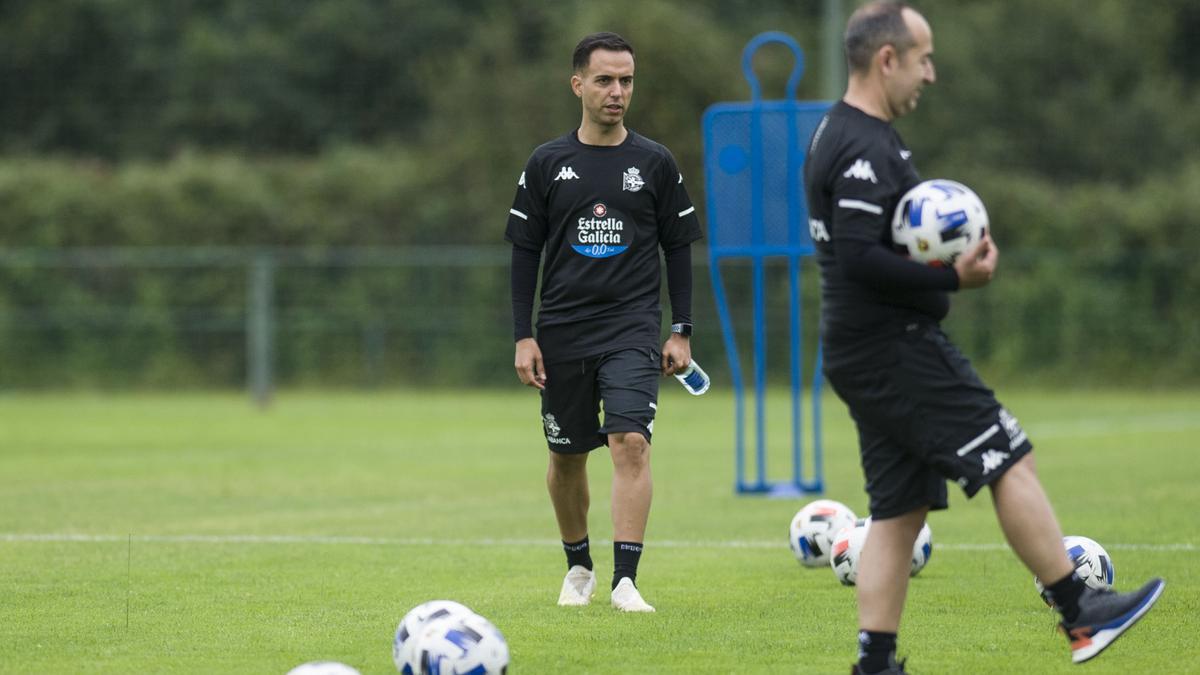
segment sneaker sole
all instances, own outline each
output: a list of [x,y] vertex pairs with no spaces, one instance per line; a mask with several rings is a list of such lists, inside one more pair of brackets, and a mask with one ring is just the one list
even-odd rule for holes
[[1090,638],[1090,643],[1072,651],[1072,659],[1073,663],[1083,663],[1097,656],[1127,630],[1133,626],[1156,602],[1161,595],[1165,587],[1165,581],[1160,581],[1154,591],[1137,607],[1129,613],[1115,620],[1113,625],[1099,629]]

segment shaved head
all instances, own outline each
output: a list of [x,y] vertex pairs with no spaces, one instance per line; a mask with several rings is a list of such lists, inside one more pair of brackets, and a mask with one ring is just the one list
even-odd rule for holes
[[872,59],[881,47],[890,43],[900,55],[917,44],[905,21],[903,14],[905,9],[912,9],[907,3],[897,0],[876,0],[865,5],[854,12],[848,22],[844,38],[844,46],[847,62],[851,72],[864,73],[869,70]]

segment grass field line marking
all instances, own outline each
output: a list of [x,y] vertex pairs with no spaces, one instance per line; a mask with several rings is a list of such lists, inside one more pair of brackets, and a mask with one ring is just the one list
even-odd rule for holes
[[1040,423],[1032,422],[1027,425],[1032,437],[1069,437],[1106,434],[1116,432],[1135,433],[1183,431],[1200,429],[1200,417],[1193,412],[1179,412],[1148,415],[1128,416],[1089,417]]
[[[462,538],[392,538],[341,536],[287,535],[131,535],[76,534],[68,533],[0,533],[0,541],[13,543],[62,542],[97,543],[124,542],[129,540],[146,543],[257,544],[307,544],[330,545],[407,546],[471,546],[504,547],[558,546],[562,543],[555,539],[489,538],[472,539]],[[760,540],[721,540],[699,541],[671,540],[652,540],[647,543],[650,547],[695,549],[776,549],[787,548],[787,542]],[[1115,550],[1200,552],[1200,545],[1189,543],[1163,544],[1137,543],[1105,544],[1105,548]],[[934,543],[937,550],[960,551],[997,551],[1009,549],[1005,543]],[[611,541],[597,539],[594,544],[609,545]]]

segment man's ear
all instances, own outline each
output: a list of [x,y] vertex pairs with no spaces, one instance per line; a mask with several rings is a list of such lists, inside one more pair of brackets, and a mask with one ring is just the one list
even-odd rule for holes
[[582,97],[582,92],[583,80],[579,74],[573,74],[570,80],[572,90],[577,97]]
[[898,64],[899,56],[894,45],[888,44],[884,44],[876,53],[875,57],[878,61],[881,73],[890,74]]

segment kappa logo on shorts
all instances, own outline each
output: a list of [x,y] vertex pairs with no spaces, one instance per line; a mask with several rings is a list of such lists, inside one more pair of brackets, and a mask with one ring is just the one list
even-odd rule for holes
[[570,445],[572,441],[568,438],[558,437],[561,432],[561,428],[553,414],[548,413],[543,416],[543,422],[547,439],[549,443],[560,445]]
[[993,449],[989,449],[980,455],[983,466],[983,475],[987,475],[991,471],[1000,467],[1007,458],[1011,457],[1010,453],[1000,451]]

